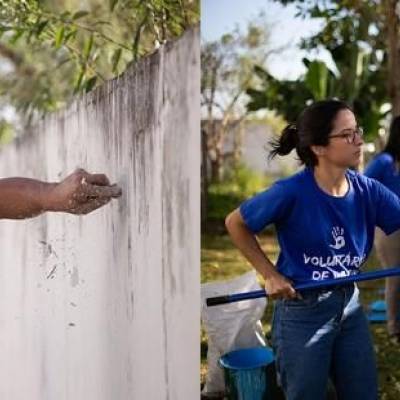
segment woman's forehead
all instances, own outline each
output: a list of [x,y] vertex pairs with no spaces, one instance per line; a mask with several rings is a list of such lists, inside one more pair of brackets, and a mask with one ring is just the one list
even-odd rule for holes
[[347,109],[345,109],[338,112],[334,121],[334,125],[335,129],[340,129],[338,130],[347,129],[351,129],[356,127],[357,126],[357,122],[355,116],[353,112]]

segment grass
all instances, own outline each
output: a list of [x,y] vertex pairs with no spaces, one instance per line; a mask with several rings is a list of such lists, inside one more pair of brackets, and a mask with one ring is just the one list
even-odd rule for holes
[[[224,235],[203,235],[202,240],[202,263],[201,282],[220,281],[236,277],[253,269],[233,245],[228,236]],[[388,337],[385,324],[372,324],[371,329],[377,361],[379,382],[379,400],[398,400],[400,396],[400,345],[391,341]],[[384,280],[361,282],[359,286],[361,291],[361,302],[366,307],[374,300],[384,298],[380,291],[384,286]],[[261,246],[271,260],[276,261],[279,249],[274,236],[270,235],[260,237]],[[203,386],[207,370],[206,360],[207,350],[207,336],[202,328],[201,337],[201,382]],[[273,303],[269,302],[262,320],[263,328],[268,340],[270,336]],[[378,269],[379,264],[373,251],[367,261],[365,270]]]

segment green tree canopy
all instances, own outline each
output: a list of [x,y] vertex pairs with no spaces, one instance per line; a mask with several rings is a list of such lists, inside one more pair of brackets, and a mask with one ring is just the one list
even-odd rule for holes
[[353,0],[324,2],[313,0],[305,2],[294,0],[281,0],[283,4],[293,3],[298,6],[298,18],[318,18],[324,21],[323,29],[312,37],[303,39],[300,47],[307,50],[322,48],[330,52],[335,68],[329,68],[322,60],[312,60],[305,58],[303,62],[307,72],[297,81],[279,81],[262,68],[256,67],[255,72],[264,80],[261,85],[248,90],[251,99],[247,106],[251,110],[269,108],[274,109],[288,121],[293,122],[303,107],[313,101],[329,97],[335,97],[345,100],[353,107],[361,125],[365,128],[368,140],[375,137],[383,119],[390,109],[391,96],[388,87],[388,54],[386,42],[385,11],[383,2],[370,0],[364,1]]
[[11,103],[20,114],[29,118],[33,115],[58,109],[70,100],[72,96],[83,91],[89,91],[96,85],[117,75],[138,58],[151,52],[167,40],[177,37],[188,27],[199,22],[199,0],[112,0],[108,1],[92,0],[85,1],[84,6],[77,0],[40,1],[36,0],[0,0],[0,82],[0,107]]

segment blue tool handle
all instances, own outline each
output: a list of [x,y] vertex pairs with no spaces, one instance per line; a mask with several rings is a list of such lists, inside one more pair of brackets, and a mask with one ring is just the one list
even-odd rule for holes
[[[365,272],[340,278],[317,281],[312,281],[305,283],[294,285],[294,290],[303,290],[323,288],[327,288],[333,286],[338,286],[361,281],[365,281],[378,279],[400,275],[400,267],[393,267],[387,269]],[[253,291],[208,298],[206,300],[207,306],[213,306],[230,303],[238,301],[254,299],[268,296],[265,290],[257,290]]]

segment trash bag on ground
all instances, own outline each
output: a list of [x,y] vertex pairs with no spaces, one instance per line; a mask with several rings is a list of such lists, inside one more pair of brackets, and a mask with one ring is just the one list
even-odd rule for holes
[[212,398],[223,394],[225,390],[223,370],[218,363],[219,358],[224,354],[233,350],[267,345],[265,339],[260,320],[264,313],[267,303],[267,298],[247,300],[209,307],[205,304],[207,298],[242,292],[252,291],[260,289],[255,270],[228,281],[206,283],[201,286],[201,302],[202,306],[201,315],[203,325],[208,337],[208,347],[207,358],[208,370],[205,385],[202,391],[202,395]]

